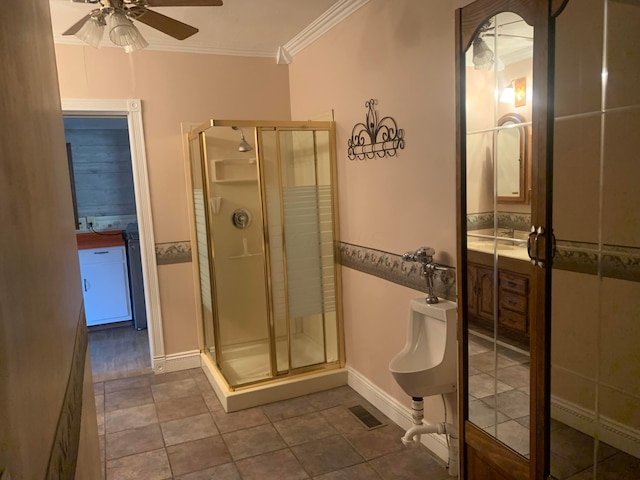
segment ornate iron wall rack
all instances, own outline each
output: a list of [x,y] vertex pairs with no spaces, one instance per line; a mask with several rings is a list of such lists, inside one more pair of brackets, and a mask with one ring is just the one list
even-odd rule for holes
[[393,118],[388,116],[378,120],[378,114],[373,107],[378,103],[376,99],[371,99],[365,102],[365,106],[368,108],[365,123],[358,123],[353,127],[351,137],[348,141],[348,159],[353,160],[357,159],[359,160],[372,159],[376,157],[395,156],[398,149],[404,149],[404,129],[397,129],[397,123]]

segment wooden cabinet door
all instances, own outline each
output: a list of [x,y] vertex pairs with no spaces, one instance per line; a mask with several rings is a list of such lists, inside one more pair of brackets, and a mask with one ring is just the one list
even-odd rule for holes
[[84,299],[86,319],[88,326],[96,325],[120,321],[131,320],[131,311],[126,260],[124,253],[124,247],[110,247],[102,249],[84,250],[80,252],[80,263],[82,282],[82,290]]
[[477,300],[478,305],[477,312],[478,316],[491,322],[493,322],[494,314],[494,273],[493,269],[482,267],[477,267],[477,278],[476,283],[478,291]]

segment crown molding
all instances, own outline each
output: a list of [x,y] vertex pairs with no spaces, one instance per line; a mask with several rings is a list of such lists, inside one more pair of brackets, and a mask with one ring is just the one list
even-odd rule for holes
[[[146,38],[150,45],[145,50],[165,51],[170,52],[254,57],[273,58],[280,63],[289,64],[292,57],[312,43],[361,7],[371,0],[340,0],[283,46],[274,51],[270,49],[231,49],[219,48],[198,44],[180,43],[170,40],[165,41]],[[87,44],[73,36],[64,36],[60,34],[54,34],[54,44],[71,45],[87,47]],[[103,41],[100,48],[122,48],[108,41]]]
[[[142,50],[164,51],[168,52],[206,54],[253,57],[274,58],[276,53],[270,50],[248,49],[229,49],[210,47],[202,45],[177,44],[170,41],[164,42],[151,40],[147,39],[150,46]],[[73,36],[54,35],[54,43],[62,45],[71,45],[92,48],[82,41]],[[103,41],[100,48],[122,48],[108,41]]]
[[285,51],[294,56],[299,52],[315,41],[324,34],[368,2],[370,0],[340,0],[297,35],[283,46]]

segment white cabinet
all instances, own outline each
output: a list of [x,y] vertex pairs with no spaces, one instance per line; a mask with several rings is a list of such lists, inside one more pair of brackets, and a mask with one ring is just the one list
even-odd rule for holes
[[124,246],[115,246],[111,247],[79,250],[79,255],[86,320],[88,326],[128,320],[132,320],[125,248]]

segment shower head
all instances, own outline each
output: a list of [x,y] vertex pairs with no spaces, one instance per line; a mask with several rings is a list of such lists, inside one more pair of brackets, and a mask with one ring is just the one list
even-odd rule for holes
[[241,141],[238,147],[238,151],[241,152],[247,152],[251,150],[252,150],[252,148],[250,144],[245,140],[244,134],[242,128],[235,126],[230,127],[234,130],[239,130],[240,132],[241,137]]

